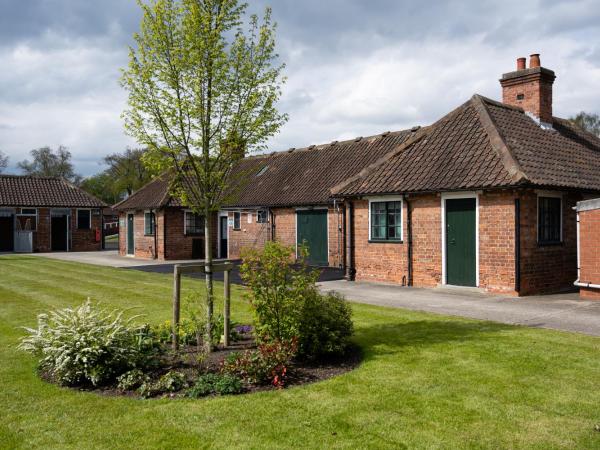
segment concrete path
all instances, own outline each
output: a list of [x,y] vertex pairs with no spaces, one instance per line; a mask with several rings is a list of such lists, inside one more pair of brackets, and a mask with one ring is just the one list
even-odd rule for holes
[[579,299],[578,293],[517,298],[488,295],[478,290],[454,288],[436,288],[432,289],[412,288],[377,283],[349,282],[341,280],[320,283],[320,288],[324,291],[336,291],[346,296],[349,300],[369,304],[409,309],[463,317],[494,321],[504,323],[571,331],[600,336],[600,302],[584,301]]
[[[103,251],[75,252],[36,253],[30,255],[66,261],[77,262],[111,267],[124,268],[132,268],[140,266],[154,266],[165,265],[165,262],[156,260],[121,256],[118,254],[118,250],[107,250]],[[197,260],[180,260],[171,262],[171,266],[174,264],[198,262]]]

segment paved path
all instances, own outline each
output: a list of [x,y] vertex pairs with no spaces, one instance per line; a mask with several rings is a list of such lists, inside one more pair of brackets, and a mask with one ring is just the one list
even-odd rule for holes
[[579,299],[578,293],[515,298],[489,295],[477,290],[453,288],[439,288],[431,289],[411,288],[375,283],[349,282],[340,280],[320,283],[321,289],[325,291],[336,291],[343,294],[350,300],[363,303],[437,313],[527,326],[571,331],[600,336],[600,302],[584,301]]

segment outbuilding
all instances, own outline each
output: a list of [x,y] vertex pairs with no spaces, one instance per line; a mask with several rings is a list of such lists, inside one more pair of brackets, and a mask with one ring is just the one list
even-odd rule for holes
[[576,208],[577,214],[578,236],[578,275],[575,285],[580,288],[580,294],[581,298],[588,299],[600,300],[600,199],[592,199],[584,201],[578,203]]
[[102,250],[102,208],[107,207],[105,203],[63,179],[43,177],[6,175],[0,175],[0,252],[19,252],[86,251]]

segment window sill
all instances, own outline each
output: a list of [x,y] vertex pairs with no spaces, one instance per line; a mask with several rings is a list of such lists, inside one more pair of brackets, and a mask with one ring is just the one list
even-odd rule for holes
[[402,244],[404,243],[403,240],[372,240],[371,238],[368,242],[368,243],[377,244]]
[[538,242],[538,247],[552,247],[563,246],[564,244],[564,242]]

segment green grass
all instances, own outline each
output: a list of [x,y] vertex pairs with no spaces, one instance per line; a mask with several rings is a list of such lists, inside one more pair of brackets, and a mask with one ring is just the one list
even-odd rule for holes
[[[18,326],[35,324],[36,314],[51,308],[80,304],[87,297],[121,307],[139,306],[153,324],[170,318],[171,276],[98,267],[23,256],[0,256],[0,447],[5,448],[367,448],[600,448],[600,434],[593,429],[600,420],[600,339],[581,335],[461,319],[355,304],[356,340],[365,351],[365,360],[357,370],[324,382],[284,390],[247,395],[196,400],[144,400],[108,397],[57,387],[37,379],[34,358],[14,349],[23,333]],[[250,313],[237,287],[234,291],[233,315],[236,321],[249,321]],[[183,280],[184,293],[203,288],[199,281]]]

